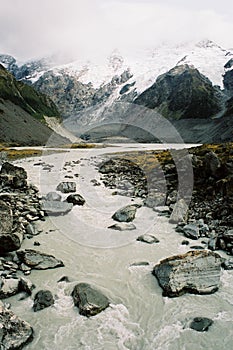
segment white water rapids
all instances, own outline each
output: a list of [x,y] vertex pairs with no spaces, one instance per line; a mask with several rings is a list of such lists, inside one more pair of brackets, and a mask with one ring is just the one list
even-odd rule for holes
[[[100,178],[95,163],[100,161],[99,156],[105,153],[141,149],[156,149],[159,145],[141,145],[129,146],[121,145],[117,148],[68,150],[63,153],[56,153],[38,158],[17,161],[16,164],[22,166],[27,170],[29,181],[38,186],[42,194],[55,190],[60,181],[77,181],[77,192],[84,196],[86,202],[83,207],[75,206],[69,214],[63,216],[46,218],[46,221],[39,223],[39,228],[44,231],[34,238],[24,240],[22,248],[33,248],[52,255],[64,262],[65,267],[46,271],[32,271],[30,278],[36,286],[36,290],[49,289],[56,297],[55,306],[34,313],[32,309],[33,302],[31,298],[19,301],[19,296],[15,296],[10,299],[13,311],[31,324],[34,330],[34,340],[24,348],[28,350],[172,350],[231,350],[233,338],[233,271],[222,271],[221,288],[213,295],[193,295],[187,294],[177,298],[164,297],[155,277],[151,273],[153,267],[160,259],[190,250],[189,246],[181,245],[184,237],[174,230],[175,226],[168,223],[168,218],[157,215],[153,210],[145,207],[138,209],[134,223],[138,229],[131,231],[114,231],[106,228],[113,223],[111,216],[116,210],[129,203],[140,202],[138,198],[132,202],[131,198],[111,195],[113,191],[102,186],[94,186],[89,180]],[[110,307],[93,318],[81,317],[70,296],[73,286],[79,282],[88,282],[102,291],[111,301]],[[208,317],[215,320],[208,332],[200,333],[184,327],[186,321],[197,316]],[[161,243],[151,245],[136,241],[137,237],[143,233],[154,234]],[[55,166],[50,170],[42,170],[42,166],[32,166],[40,160]],[[64,166],[65,162],[81,160],[81,163],[72,167]],[[148,266],[129,267],[131,264],[144,261],[149,262]],[[70,276],[71,283],[57,282],[62,276]],[[80,174],[78,178],[69,179],[64,176],[76,174]],[[41,246],[34,248],[33,241],[39,241]],[[201,244],[197,240],[193,245]]]

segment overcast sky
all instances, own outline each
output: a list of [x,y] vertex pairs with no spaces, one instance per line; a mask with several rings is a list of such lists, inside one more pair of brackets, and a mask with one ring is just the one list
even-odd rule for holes
[[227,48],[233,47],[233,42],[231,38],[233,31],[233,0],[157,0],[34,0],[0,0],[0,31],[1,35],[0,46],[0,52],[12,54],[19,59],[27,59],[39,57],[57,52],[71,53],[78,57],[86,57],[96,55],[105,55],[115,48],[132,51],[138,47],[154,46],[163,41],[178,42],[208,38]]

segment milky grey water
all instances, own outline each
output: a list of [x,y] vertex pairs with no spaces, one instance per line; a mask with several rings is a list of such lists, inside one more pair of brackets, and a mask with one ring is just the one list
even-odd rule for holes
[[[181,244],[184,237],[174,231],[174,225],[169,224],[167,218],[159,216],[151,209],[144,207],[139,209],[135,220],[136,230],[119,232],[107,229],[112,222],[111,215],[122,206],[132,202],[130,198],[112,195],[113,190],[107,189],[103,186],[95,186],[89,181],[100,178],[95,166],[101,154],[108,152],[139,148],[157,149],[158,145],[136,145],[132,148],[124,145],[115,148],[84,150],[73,150],[58,154],[41,157],[42,161],[54,166],[51,171],[43,170],[41,166],[32,166],[40,158],[16,162],[28,170],[29,180],[38,186],[42,194],[55,190],[58,183],[65,179],[65,175],[71,176],[78,173],[79,177],[75,179],[78,191],[86,200],[84,207],[74,207],[70,213],[64,216],[49,218],[39,224],[39,228],[44,232],[32,239],[24,241],[23,248],[36,248],[32,245],[35,240],[40,242],[41,246],[35,249],[52,254],[63,261],[66,267],[47,271],[32,271],[30,278],[38,289],[50,289],[57,298],[54,306],[35,313],[32,310],[32,298],[19,301],[17,296],[11,298],[12,310],[31,324],[35,332],[33,342],[24,348],[30,350],[117,350],[173,350],[220,349],[231,350],[233,338],[233,271],[222,271],[220,290],[213,295],[188,295],[170,299],[162,296],[162,291],[151,272],[154,265],[161,259],[174,254],[187,252],[189,248]],[[76,282],[88,282],[98,287],[111,301],[110,307],[95,317],[87,318],[79,315],[78,310],[74,306],[70,294]],[[183,327],[188,319],[198,316],[213,318],[214,322],[208,332],[200,333]],[[161,243],[150,245],[135,240],[142,233],[154,234]],[[149,261],[149,266],[129,267],[133,262]],[[65,162],[82,159],[80,163],[72,167],[68,166],[64,167]],[[57,282],[64,274],[70,277],[71,283]],[[140,198],[133,201],[140,202]],[[195,245],[200,244],[195,240]]]

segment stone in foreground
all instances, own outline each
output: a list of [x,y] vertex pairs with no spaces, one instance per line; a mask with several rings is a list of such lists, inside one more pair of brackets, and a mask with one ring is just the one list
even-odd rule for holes
[[37,292],[34,298],[34,302],[33,307],[34,312],[41,310],[50,306],[54,304],[54,299],[52,293],[48,290],[41,290]]
[[155,236],[147,234],[146,234],[139,236],[137,239],[137,241],[143,242],[148,244],[159,243],[159,241]]
[[127,223],[121,222],[123,223],[117,223],[110,226],[108,228],[120,231],[133,230],[137,229],[136,228],[136,226],[132,223]]
[[220,283],[220,275],[222,259],[219,255],[211,251],[203,250],[198,250],[196,251],[190,251],[185,254],[170,257],[163,260],[153,268],[153,273],[157,279],[159,284],[163,289],[163,295],[165,296],[174,297],[179,296],[187,292],[197,294],[210,294],[215,292],[218,290]]
[[138,205],[128,205],[118,210],[114,213],[112,217],[115,221],[122,222],[130,222],[134,220],[136,213],[136,211],[138,207]]
[[201,332],[208,331],[209,327],[213,324],[213,320],[210,319],[205,317],[196,317],[190,322],[189,327],[190,328],[199,332]]
[[93,288],[93,287],[86,283],[78,283],[74,288],[72,295],[74,303],[74,305],[78,307],[79,309],[79,313],[84,316],[88,316],[87,317],[96,315],[107,308],[109,305],[109,301],[105,295],[104,295],[99,291]]
[[76,183],[72,181],[67,181],[69,182],[62,182],[58,185],[56,189],[58,191],[62,191],[60,192],[64,193],[76,192]]
[[186,222],[187,220],[188,209],[188,205],[186,203],[184,199],[181,199],[177,201],[175,205],[172,213],[169,220],[170,223],[175,223]]
[[33,269],[42,270],[55,268],[59,267],[63,267],[64,265],[62,261],[55,258],[54,256],[39,252],[39,251],[32,250],[30,249],[25,249],[27,250],[22,250],[17,252],[17,255],[21,263],[23,263]]
[[22,347],[33,339],[33,330],[31,326],[26,322],[17,317],[13,312],[6,309],[0,304],[0,326],[1,324],[0,333],[0,339],[1,349],[7,350],[11,350],[22,349]]
[[42,202],[41,206],[43,211],[49,216],[51,216],[64,215],[71,211],[73,207],[73,204],[64,202],[52,201],[42,201]]

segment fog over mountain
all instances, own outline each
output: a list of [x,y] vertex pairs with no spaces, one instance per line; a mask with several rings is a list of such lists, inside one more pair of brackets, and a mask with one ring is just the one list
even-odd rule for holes
[[6,2],[1,0],[0,25],[1,37],[0,52],[10,54],[21,60],[25,60],[61,52],[74,57],[95,57],[100,59],[115,48],[125,51],[133,52],[136,48],[141,47],[155,46],[164,41],[175,43],[191,40],[197,41],[206,38],[213,40],[228,48],[232,46],[230,37],[233,27],[231,19],[233,14],[233,3],[227,0],[220,2],[207,0],[191,2],[180,0],[153,1],[123,0],[110,1],[104,0],[49,0],[13,0]]

